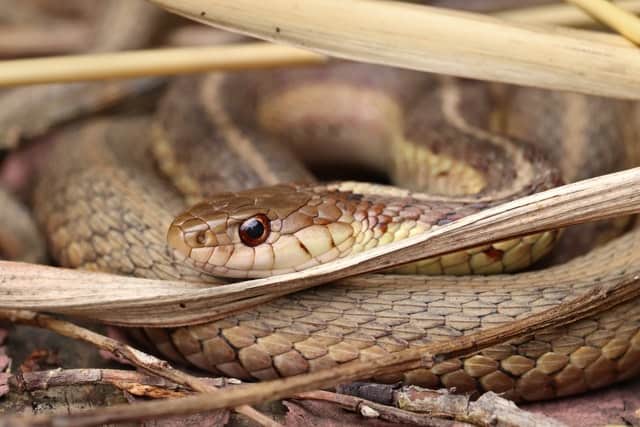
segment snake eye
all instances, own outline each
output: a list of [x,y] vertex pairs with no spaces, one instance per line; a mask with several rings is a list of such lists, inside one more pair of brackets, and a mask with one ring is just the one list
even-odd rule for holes
[[263,214],[259,214],[245,220],[240,226],[239,231],[239,235],[243,243],[251,247],[256,246],[264,242],[270,234],[270,220]]

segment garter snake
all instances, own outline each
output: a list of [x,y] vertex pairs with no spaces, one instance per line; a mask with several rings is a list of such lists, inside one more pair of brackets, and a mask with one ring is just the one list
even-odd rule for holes
[[[420,73],[336,62],[324,68],[251,72],[180,79],[170,88],[155,117],[91,122],[61,133],[50,167],[43,172],[34,202],[54,256],[61,265],[147,277],[219,282],[203,270],[235,277],[257,276],[304,267],[366,248],[369,243],[397,239],[485,206],[559,184],[559,175],[521,139],[541,142],[548,157],[559,162],[564,179],[569,181],[627,166],[635,158],[633,142],[633,104],[598,98],[525,89],[497,88],[473,82],[437,79]],[[445,339],[510,321],[577,296],[595,284],[640,267],[635,229],[563,264],[530,272],[489,276],[464,273],[512,270],[502,257],[518,246],[514,269],[544,253],[555,233],[523,238],[432,261],[408,273],[367,276],[290,295],[220,321],[170,329],[144,329],[131,332],[173,360],[232,377],[260,380],[303,373],[357,359],[366,359],[430,341]],[[640,309],[635,302],[616,307],[605,314],[528,338],[503,344],[463,359],[444,361],[433,367],[379,379],[387,381],[401,380],[429,387],[455,387],[457,391],[492,390],[517,400],[537,400],[578,393],[634,376],[640,368]],[[336,167],[367,161],[371,168],[384,170],[396,184],[411,190],[346,183],[321,186],[278,142],[285,140],[312,163],[322,157]],[[285,257],[259,255],[252,248],[263,244],[259,225],[244,223],[258,216],[273,242],[282,238]],[[165,240],[169,226],[185,205],[204,198],[210,200],[179,216],[169,234],[171,250]],[[218,257],[208,244],[234,245],[234,250]],[[280,186],[240,192],[247,188],[270,186],[289,181],[307,182],[305,186]],[[414,273],[435,268],[435,272],[464,274],[428,276]],[[418,195],[426,187],[437,196]],[[355,235],[354,220],[365,233]],[[509,138],[487,131],[498,128]],[[333,191],[349,187],[347,194]],[[545,247],[533,249],[543,239]]]

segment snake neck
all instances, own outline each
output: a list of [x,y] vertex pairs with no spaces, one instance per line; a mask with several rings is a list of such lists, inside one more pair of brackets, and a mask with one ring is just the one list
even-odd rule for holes
[[405,132],[394,139],[390,166],[395,184],[414,190],[463,200],[490,201],[506,201],[563,183],[559,170],[531,145],[515,138],[509,138],[489,130],[493,128],[492,122],[500,113],[500,104],[494,102],[490,87],[484,84],[442,77],[430,95],[421,99],[406,114]]

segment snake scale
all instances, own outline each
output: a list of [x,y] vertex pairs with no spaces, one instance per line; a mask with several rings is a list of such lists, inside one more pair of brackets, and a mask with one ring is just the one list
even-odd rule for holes
[[[303,268],[445,223],[481,208],[559,184],[561,174],[548,167],[548,158],[559,164],[563,180],[571,181],[632,165],[635,161],[635,104],[615,100],[438,78],[415,72],[340,62],[318,68],[245,72],[178,79],[172,84],[153,118],[137,117],[75,125],[57,135],[57,146],[35,192],[35,207],[54,257],[61,265],[145,277],[222,283],[202,270],[235,277],[257,276]],[[491,275],[466,274],[513,271],[539,258],[556,238],[555,231],[447,255],[394,273],[369,275],[293,294],[219,321],[170,329],[136,329],[131,333],[172,360],[231,377],[261,380],[298,374],[384,354],[502,324],[571,299],[597,284],[640,269],[638,231],[631,230],[563,263],[524,273]],[[376,379],[382,381],[403,381],[432,388],[453,386],[457,392],[492,390],[515,400],[538,400],[583,392],[634,376],[640,369],[640,306],[634,301],[565,328],[548,330],[526,339],[507,342],[462,359],[447,360],[432,367]],[[312,166],[322,159],[336,169],[355,164],[386,173],[395,184],[409,189],[350,183],[320,185],[280,142],[285,141]],[[588,234],[601,225],[567,231],[556,249],[565,254],[596,238]],[[166,245],[167,230],[177,214],[203,197],[209,201],[191,208],[176,219]],[[235,247],[232,251],[209,248],[210,243]],[[305,183],[248,190],[293,181]],[[536,150],[518,140],[540,143]],[[457,274],[425,276],[421,272]],[[421,195],[425,188],[437,195]]]

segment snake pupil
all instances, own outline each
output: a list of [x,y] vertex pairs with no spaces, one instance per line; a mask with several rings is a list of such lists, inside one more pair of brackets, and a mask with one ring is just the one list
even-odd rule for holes
[[255,246],[265,241],[269,234],[269,220],[264,214],[260,214],[246,220],[240,225],[239,234],[242,242],[249,246]]
[[253,239],[257,239],[261,236],[264,231],[264,227],[257,219],[253,219],[244,224],[243,232]]

